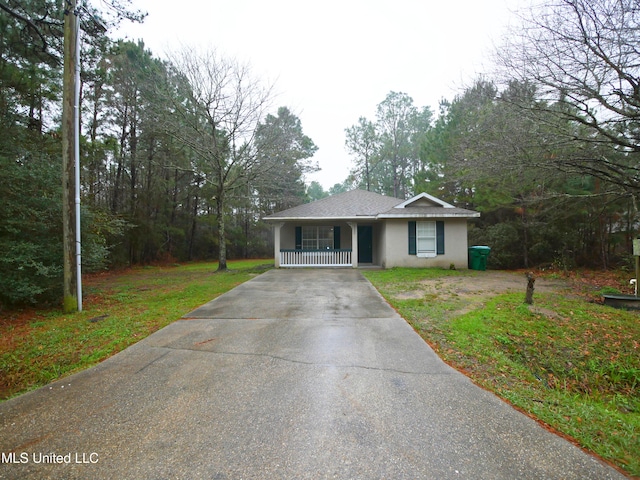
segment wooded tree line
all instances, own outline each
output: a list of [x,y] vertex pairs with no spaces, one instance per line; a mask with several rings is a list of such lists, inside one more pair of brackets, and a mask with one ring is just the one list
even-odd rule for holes
[[[300,120],[286,107],[274,108],[270,85],[264,85],[247,66],[211,51],[181,50],[166,61],[154,56],[141,42],[113,41],[91,28],[93,19],[113,25],[117,18],[106,19],[102,11],[85,9],[80,20],[84,32],[81,60],[81,139],[82,254],[84,273],[112,266],[216,258],[224,270],[227,258],[271,256],[271,230],[259,220],[266,214],[304,202],[305,194],[303,175],[318,168],[310,159],[318,147],[304,134]],[[0,305],[26,302],[59,301],[61,293],[62,259],[61,104],[63,2],[47,0],[5,1],[0,8],[0,185],[2,200],[0,211]],[[115,0],[111,5],[121,18],[140,18]]]
[[435,120],[428,108],[418,109],[409,95],[392,91],[378,106],[375,119],[360,118],[358,123],[346,129],[346,147],[354,159],[354,169],[347,183],[378,192],[403,198],[423,190],[459,206],[483,212],[470,231],[470,244],[484,244],[492,246],[491,266],[501,268],[531,267],[554,264],[563,268],[632,266],[631,243],[638,230],[637,203],[640,191],[640,53],[640,4],[635,0],[559,0],[547,2],[521,15],[522,24],[510,32],[496,57],[496,72],[478,79],[453,101],[443,101]]
[[[640,8],[636,0],[549,0],[522,15],[522,25],[510,32],[496,58],[497,70],[480,79],[451,101],[443,100],[437,112],[416,105],[408,94],[392,91],[377,107],[375,119],[362,118],[346,131],[346,147],[355,162],[351,177],[329,189],[332,194],[357,186],[402,198],[424,190],[457,205],[483,212],[470,231],[470,244],[490,244],[492,267],[530,267],[553,263],[562,267],[630,265],[631,242],[638,230],[640,80],[639,27]],[[227,257],[271,256],[271,230],[259,220],[265,215],[328,194],[316,182],[306,188],[303,175],[317,168],[311,160],[317,147],[304,133],[300,121],[288,108],[272,106],[271,90],[244,65],[211,51],[181,50],[168,59],[156,58],[141,42],[113,41],[95,29],[92,18],[111,26],[123,18],[141,20],[142,14],[128,10],[130,0],[110,0],[103,11],[84,6],[81,84],[81,152],[83,271],[88,272],[119,265],[218,258],[223,268]],[[0,304],[59,300],[62,274],[61,161],[62,28],[65,3],[51,0],[1,0],[0,5],[0,249]]]

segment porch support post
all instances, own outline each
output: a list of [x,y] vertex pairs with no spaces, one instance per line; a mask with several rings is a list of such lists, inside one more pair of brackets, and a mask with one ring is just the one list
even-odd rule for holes
[[352,268],[358,268],[358,224],[355,222],[347,222],[351,228],[352,232]]
[[284,225],[284,222],[278,222],[273,224],[274,232],[274,256],[275,268],[280,268],[280,256],[281,234],[281,229]]

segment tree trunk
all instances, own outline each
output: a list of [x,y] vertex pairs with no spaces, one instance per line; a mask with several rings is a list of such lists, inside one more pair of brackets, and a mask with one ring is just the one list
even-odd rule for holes
[[189,240],[188,253],[188,259],[189,261],[193,260],[193,252],[197,228],[198,205],[199,199],[198,194],[196,193],[194,201],[192,222],[191,225],[191,232]]
[[118,162],[116,170],[116,174],[113,186],[112,207],[112,213],[121,213],[120,211],[121,185],[123,176],[125,151],[126,151],[126,141],[128,134],[127,130],[128,116],[128,105],[125,105],[124,110],[124,115],[119,142]]
[[219,253],[219,262],[218,271],[227,271],[227,257],[225,233],[224,199],[224,193],[222,188],[220,188],[218,197],[216,198],[217,220],[218,233]]
[[529,272],[527,273],[526,274],[527,282],[527,286],[525,299],[525,303],[531,305],[533,304],[533,299],[535,279],[533,272]]
[[94,85],[94,98],[91,123],[90,134],[91,155],[89,159],[90,163],[90,168],[88,169],[89,177],[86,181],[88,185],[89,197],[93,199],[94,204],[98,204],[98,190],[101,183],[100,172],[100,162],[97,158],[96,151],[99,117],[100,111],[98,99],[101,97],[102,88],[102,84],[96,82]]
[[130,132],[130,190],[129,194],[130,200],[130,206],[129,206],[131,214],[134,218],[137,214],[138,207],[137,188],[138,179],[137,150],[138,141],[137,134],[137,125],[138,117],[137,119],[136,105],[132,109]]
[[599,239],[600,254],[600,258],[602,265],[603,270],[608,270],[608,256],[607,251],[608,237],[609,237],[607,229],[606,221],[602,212],[598,217]]
[[365,167],[366,183],[366,187],[367,191],[370,191],[371,181],[370,177],[369,158],[368,156],[365,156]]
[[522,214],[523,236],[523,262],[525,268],[529,268],[529,257],[528,259],[529,240],[528,219],[527,215],[526,206],[522,206]]

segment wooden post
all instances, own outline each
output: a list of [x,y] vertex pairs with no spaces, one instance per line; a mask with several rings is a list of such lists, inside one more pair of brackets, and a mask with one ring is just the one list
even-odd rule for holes
[[637,282],[639,281],[638,279],[640,275],[640,256],[635,256],[635,271],[636,285],[634,289],[636,298],[638,295],[638,286]]
[[75,234],[75,172],[74,168],[75,150],[75,91],[76,87],[75,68],[77,51],[76,50],[77,23],[76,0],[65,0],[64,35],[63,92],[62,125],[62,182],[63,262],[63,311],[72,313],[78,309],[76,268],[75,270],[75,249],[76,245]]
[[[633,254],[635,258],[635,276],[636,282],[640,282],[640,238],[633,239]],[[636,297],[638,295],[638,283],[636,283],[636,288],[634,289]]]
[[526,274],[527,282],[527,286],[525,299],[525,303],[531,305],[533,304],[533,298],[535,279],[533,272],[527,272]]

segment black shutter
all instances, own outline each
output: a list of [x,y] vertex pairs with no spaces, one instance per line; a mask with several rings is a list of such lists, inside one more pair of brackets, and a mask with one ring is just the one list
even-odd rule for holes
[[296,226],[295,229],[295,249],[297,250],[301,250],[302,248],[302,227],[300,226]]
[[416,221],[408,221],[408,255],[417,255],[416,230]]
[[444,221],[436,221],[436,251],[437,255],[444,255],[445,251],[444,225]]
[[333,241],[335,250],[342,248],[340,247],[341,243],[340,242],[341,230],[340,226],[334,226],[334,236]]

